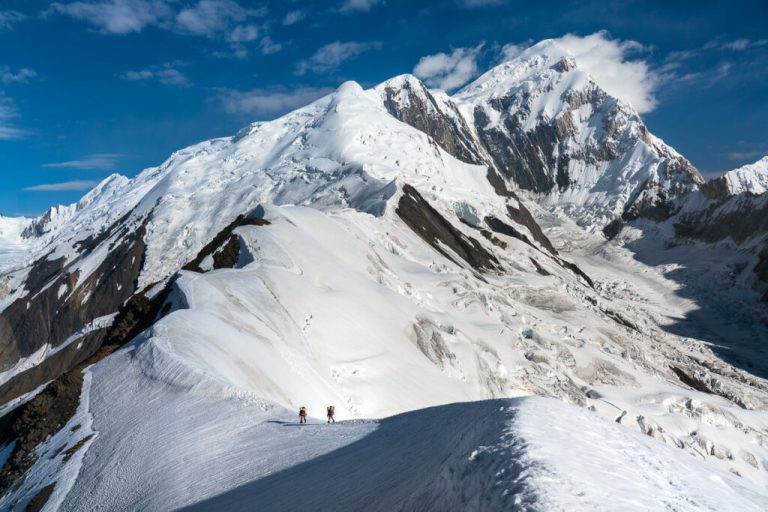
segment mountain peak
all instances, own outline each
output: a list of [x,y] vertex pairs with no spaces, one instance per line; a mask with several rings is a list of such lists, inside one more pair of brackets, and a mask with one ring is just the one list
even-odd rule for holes
[[511,89],[533,90],[538,88],[551,89],[555,83],[571,89],[582,89],[588,85],[594,85],[594,81],[589,75],[579,68],[575,57],[566,49],[553,40],[546,40],[525,50],[515,57],[492,68],[459,91],[455,96],[469,101],[506,96]]
[[759,160],[730,171],[721,176],[709,180],[702,189],[703,193],[710,199],[726,200],[727,198],[741,194],[746,194],[754,196],[760,195],[768,191],[768,154]]
[[734,195],[747,192],[754,195],[758,195],[768,191],[768,154],[759,160],[751,164],[748,164],[734,170],[727,172],[724,176],[728,184],[730,192]]

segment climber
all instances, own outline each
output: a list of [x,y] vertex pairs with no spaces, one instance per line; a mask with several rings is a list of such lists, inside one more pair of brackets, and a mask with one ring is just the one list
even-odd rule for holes
[[299,410],[299,413],[300,423],[306,423],[307,421],[307,411],[305,406],[301,406]]
[[333,405],[331,405],[327,407],[327,421],[330,425],[331,422],[335,423],[334,415],[335,411],[335,409]]

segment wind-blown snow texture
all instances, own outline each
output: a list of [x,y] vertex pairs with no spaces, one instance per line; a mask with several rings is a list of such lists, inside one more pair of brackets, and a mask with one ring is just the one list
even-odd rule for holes
[[[399,77],[367,91],[350,81],[325,98],[276,120],[252,124],[233,137],[204,142],[173,154],[166,162],[131,179],[113,175],[74,206],[56,208],[37,220],[0,220],[5,290],[0,308],[41,293],[25,287],[35,261],[61,261],[76,281],[58,293],[66,298],[98,270],[129,227],[143,226],[145,247],[135,289],[173,284],[162,317],[128,346],[87,369],[76,432],[69,425],[37,449],[38,458],[21,487],[9,489],[1,504],[21,510],[39,490],[55,481],[50,510],[155,510],[197,505],[200,509],[317,508],[332,496],[340,505],[331,509],[522,509],[763,510],[768,503],[768,382],[722,362],[703,339],[678,333],[671,327],[698,308],[666,275],[670,267],[644,265],[633,253],[591,232],[617,217],[672,215],[670,200],[699,188],[700,176],[681,156],[649,134],[631,108],[604,94],[560,49],[546,42],[495,69],[452,98],[426,90],[414,77]],[[211,254],[200,263],[201,273],[181,269],[241,215],[264,217],[270,224],[234,226],[235,265],[214,270]],[[431,208],[436,227],[403,215],[403,186],[410,185]],[[295,427],[291,411],[305,404],[316,419],[333,402],[342,425]],[[42,357],[36,353],[6,364],[7,381]],[[493,265],[473,267],[454,247],[488,256]],[[535,394],[559,398],[488,401],[423,409],[431,406]],[[82,441],[94,432],[68,462],[55,450]],[[494,171],[522,196],[500,194]],[[42,353],[76,337],[41,344]],[[555,248],[532,218],[543,219]],[[375,422],[361,420],[406,412],[415,412]],[[397,491],[382,497],[382,484]],[[308,486],[296,501],[296,485]]]

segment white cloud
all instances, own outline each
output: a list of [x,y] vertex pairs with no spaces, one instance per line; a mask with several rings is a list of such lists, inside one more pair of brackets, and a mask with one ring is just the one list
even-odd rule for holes
[[743,50],[750,46],[750,39],[738,39],[724,45],[725,48],[737,51]]
[[569,34],[555,40],[559,45],[567,50],[575,59],[578,67],[592,76],[597,84],[611,95],[628,102],[640,113],[649,112],[655,108],[657,101],[654,93],[662,80],[661,75],[643,60],[630,58],[635,54],[645,48],[637,41],[610,39],[604,31],[586,36],[580,36]]
[[[176,0],[82,0],[68,3],[55,2],[46,13],[59,13],[91,24],[106,34],[120,34],[137,33],[150,26],[184,35],[223,40],[228,43],[231,51],[212,51],[217,57],[246,59],[249,54],[249,43],[260,42],[255,45],[262,54],[274,53],[282,48],[280,44],[273,41],[266,34],[269,23],[256,24],[252,20],[266,16],[266,7],[254,8],[244,7],[235,0],[187,0],[183,2]],[[185,85],[179,72],[165,71],[164,84],[180,86]],[[139,75],[132,74],[133,79],[140,79]]]
[[98,154],[91,154],[79,159],[68,161],[44,164],[42,167],[47,168],[75,168],[85,170],[108,170],[114,168],[118,159],[125,155],[114,153],[102,153]]
[[100,182],[97,180],[71,180],[71,181],[56,183],[44,184],[28,187],[23,190],[28,191],[58,192],[62,191],[78,191],[89,190],[95,186]]
[[272,40],[270,36],[264,36],[259,43],[259,47],[260,51],[263,55],[267,55],[276,53],[282,50],[282,45]]
[[302,75],[308,72],[321,73],[332,71],[336,69],[342,64],[368,51],[381,48],[381,43],[377,42],[369,42],[365,43],[357,42],[341,42],[337,41],[322,47],[315,52],[309,59],[299,62],[294,73],[298,75]]
[[171,17],[172,11],[168,4],[165,0],[107,0],[105,1],[81,1],[64,4],[58,2],[51,4],[51,10],[94,25],[102,32],[113,34],[128,34],[142,31],[145,27],[163,22]]
[[7,29],[11,29],[14,24],[19,21],[25,19],[25,16],[17,11],[10,10],[8,11],[0,11],[0,30]]
[[190,87],[192,83],[185,74],[174,67],[174,63],[167,63],[160,66],[156,66],[141,70],[132,70],[124,73],[119,77],[128,81],[150,81],[155,80],[161,84],[168,87]]
[[366,12],[371,10],[375,6],[383,3],[383,0],[346,0],[342,6],[340,11],[344,12],[359,11]]
[[290,90],[264,89],[256,89],[245,91],[226,90],[221,94],[220,99],[226,111],[233,114],[263,115],[273,115],[290,111],[307,104],[333,91],[333,88],[319,87],[301,87]]
[[1,90],[0,92],[0,140],[8,140],[21,138],[28,134],[27,132],[21,129],[16,128],[9,124],[11,119],[17,117],[17,114],[15,106],[11,99],[5,96]]
[[0,82],[7,84],[16,82],[17,83],[25,83],[29,81],[29,79],[36,77],[37,73],[33,70],[28,68],[23,68],[16,72],[11,71],[9,67],[2,66],[0,69]]
[[526,44],[506,44],[501,47],[500,54],[501,54],[500,59],[503,62],[517,57],[530,45],[530,41]]
[[237,25],[226,37],[227,41],[237,43],[249,42],[258,39],[260,32],[259,27],[252,24],[246,25]]
[[284,18],[282,24],[288,26],[295,24],[302,20],[305,16],[305,12],[301,10],[294,10],[287,13]]
[[251,26],[237,27],[248,19],[263,16],[266,12],[265,8],[252,9],[243,7],[234,0],[199,0],[195,3],[191,2],[180,3],[176,0],[84,0],[68,3],[54,2],[48,11],[66,15],[91,24],[98,28],[101,32],[111,34],[125,34],[139,32],[150,25],[184,34],[208,37],[228,36],[235,40],[249,37],[255,27]]
[[[262,16],[267,12],[263,9],[246,9],[233,0],[201,0],[194,6],[183,9],[176,16],[176,29],[183,33],[211,37],[230,31],[233,25],[240,23],[249,18]],[[246,34],[252,32],[254,26],[242,32]]]
[[717,39],[712,40],[697,48],[670,52],[666,57],[667,62],[679,62],[691,59],[705,54],[709,52],[718,52],[729,51],[738,52],[763,46],[768,45],[768,39],[752,40],[745,38],[741,38],[732,41],[723,43],[721,40]]
[[457,3],[461,6],[467,8],[474,8],[490,6],[499,5],[506,3],[506,0],[457,0]]
[[483,47],[482,43],[475,47],[461,48],[454,49],[450,54],[440,53],[422,57],[414,68],[413,73],[426,82],[429,86],[447,90],[454,89],[466,83],[477,75],[478,71],[477,60]]

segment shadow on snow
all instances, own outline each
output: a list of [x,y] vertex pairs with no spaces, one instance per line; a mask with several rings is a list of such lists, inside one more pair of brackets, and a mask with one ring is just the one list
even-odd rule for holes
[[[524,483],[519,462],[522,446],[519,440],[513,439],[509,425],[514,418],[513,399],[447,405],[407,413],[381,420],[377,429],[365,437],[341,448],[182,509],[187,512],[216,510],[239,511],[266,510],[294,511],[383,511],[410,510],[431,511],[516,509]],[[330,429],[342,435],[346,421],[333,425],[307,425]],[[494,447],[493,453],[472,454],[478,446]],[[300,425],[276,421],[288,427]]]

